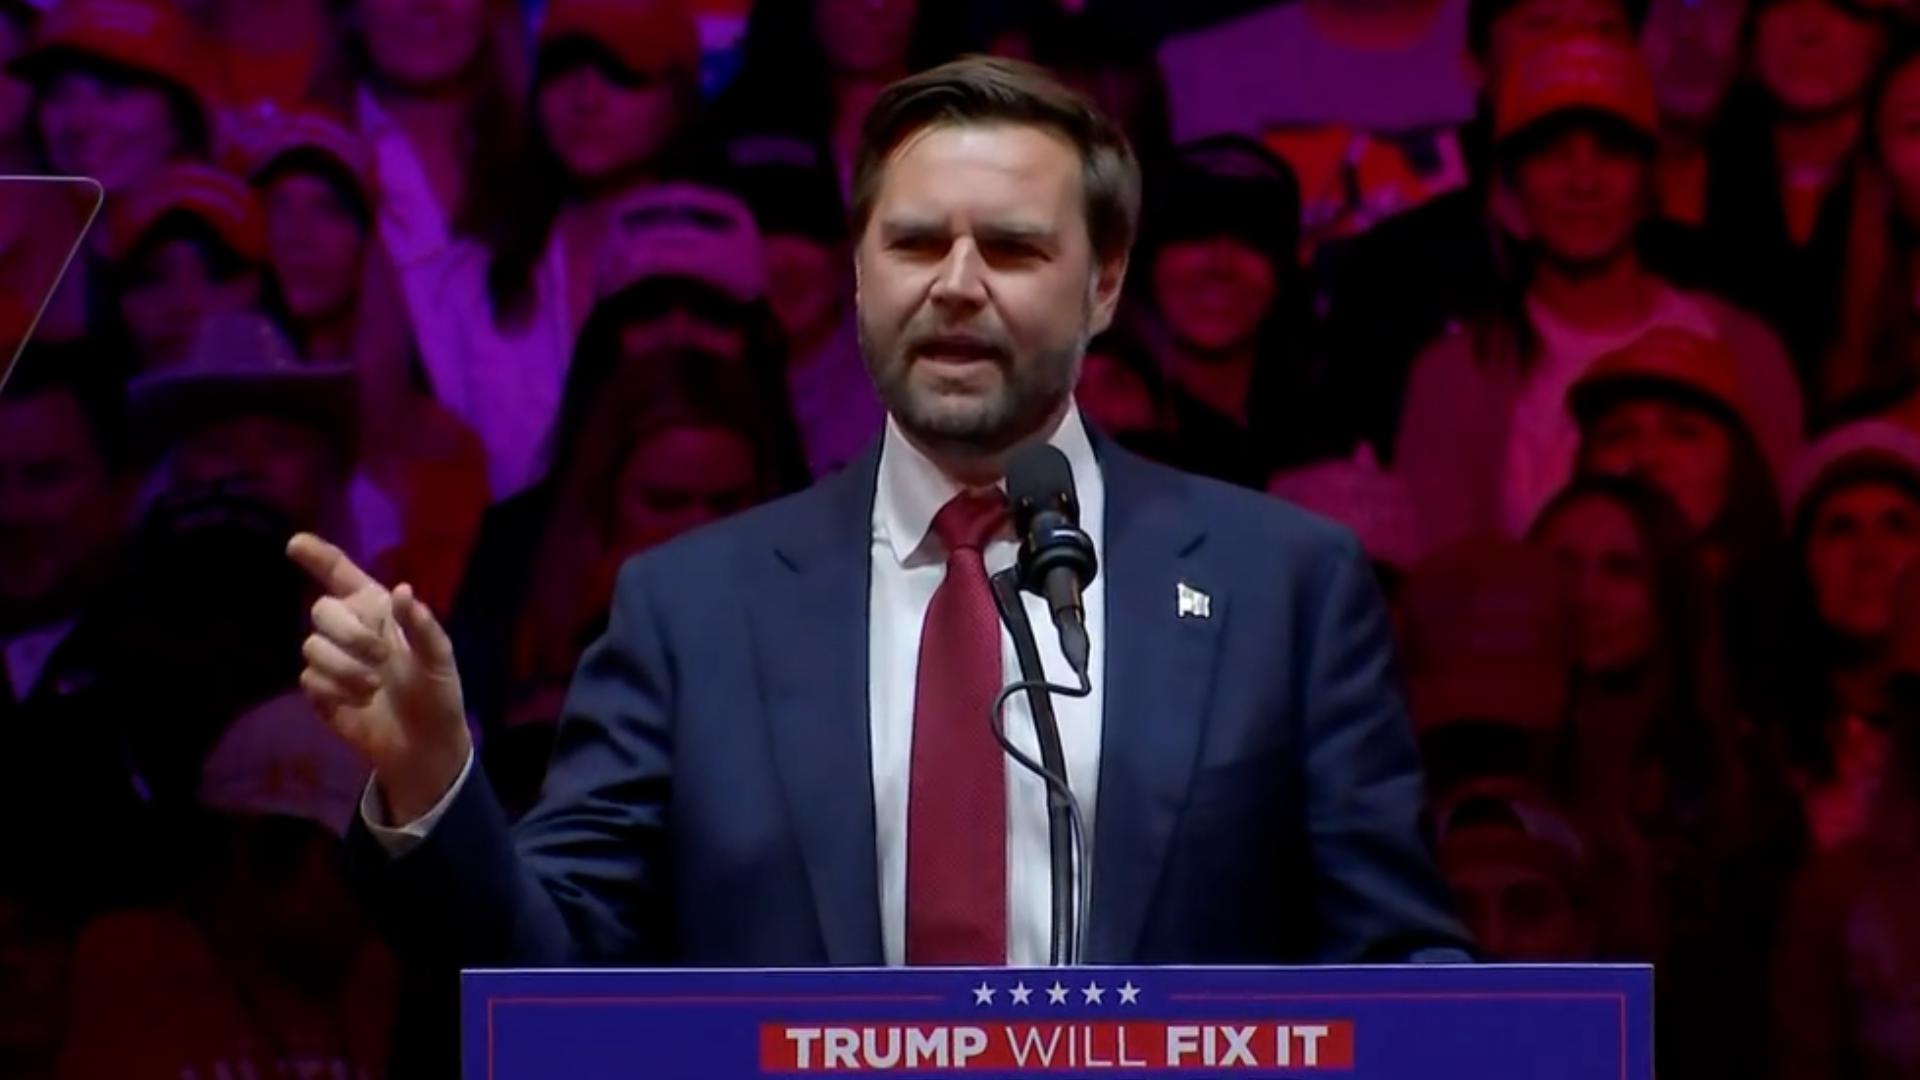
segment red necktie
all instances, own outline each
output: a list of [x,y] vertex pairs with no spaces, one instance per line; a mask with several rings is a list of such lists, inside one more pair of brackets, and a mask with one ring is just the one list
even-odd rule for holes
[[946,572],[927,609],[920,642],[911,754],[906,861],[906,960],[913,965],[1003,965],[1006,961],[1006,823],[1005,764],[989,725],[988,710],[1002,686],[1000,622],[983,559],[983,546],[1006,527],[1008,513],[1002,495],[960,494],[947,503],[932,524],[947,553]]

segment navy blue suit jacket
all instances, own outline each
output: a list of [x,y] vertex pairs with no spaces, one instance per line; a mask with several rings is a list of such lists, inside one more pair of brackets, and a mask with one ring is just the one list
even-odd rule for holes
[[[389,861],[358,822],[349,840],[381,915],[403,950],[465,966],[665,963],[710,966],[876,965],[883,963],[869,751],[867,593],[878,451],[814,488],[634,558],[621,572],[608,633],[585,654],[569,697],[541,801],[511,829],[478,768],[421,847]],[[1462,935],[1421,833],[1422,786],[1414,743],[1398,692],[1387,617],[1364,555],[1346,532],[1259,494],[1176,473],[1099,442],[1107,505],[1102,565],[1107,597],[1105,710],[1086,959],[1098,963],[1269,963],[1464,959]],[[1176,618],[1177,583],[1211,595],[1210,618]]]

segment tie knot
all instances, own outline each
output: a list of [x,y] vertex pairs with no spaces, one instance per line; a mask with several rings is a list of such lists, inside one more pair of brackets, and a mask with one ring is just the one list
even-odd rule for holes
[[949,554],[962,550],[980,551],[1008,526],[1009,513],[1004,496],[996,491],[991,493],[962,493],[952,498],[936,515],[932,528]]

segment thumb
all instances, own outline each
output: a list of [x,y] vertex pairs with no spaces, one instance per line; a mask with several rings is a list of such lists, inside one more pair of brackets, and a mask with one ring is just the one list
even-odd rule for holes
[[449,673],[454,667],[453,647],[449,637],[423,601],[418,598],[410,584],[403,583],[394,590],[392,599],[394,615],[410,647],[431,673]]

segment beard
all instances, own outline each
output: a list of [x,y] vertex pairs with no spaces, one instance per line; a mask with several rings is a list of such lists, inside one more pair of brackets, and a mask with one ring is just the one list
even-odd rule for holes
[[963,369],[944,370],[920,357],[925,342],[953,329],[923,326],[917,318],[889,347],[876,341],[863,319],[859,325],[859,345],[882,405],[903,431],[925,446],[962,457],[996,457],[1041,430],[1070,397],[1089,336],[1082,330],[1071,340],[1021,357],[1004,335],[967,327],[965,333],[983,342],[980,360]]

